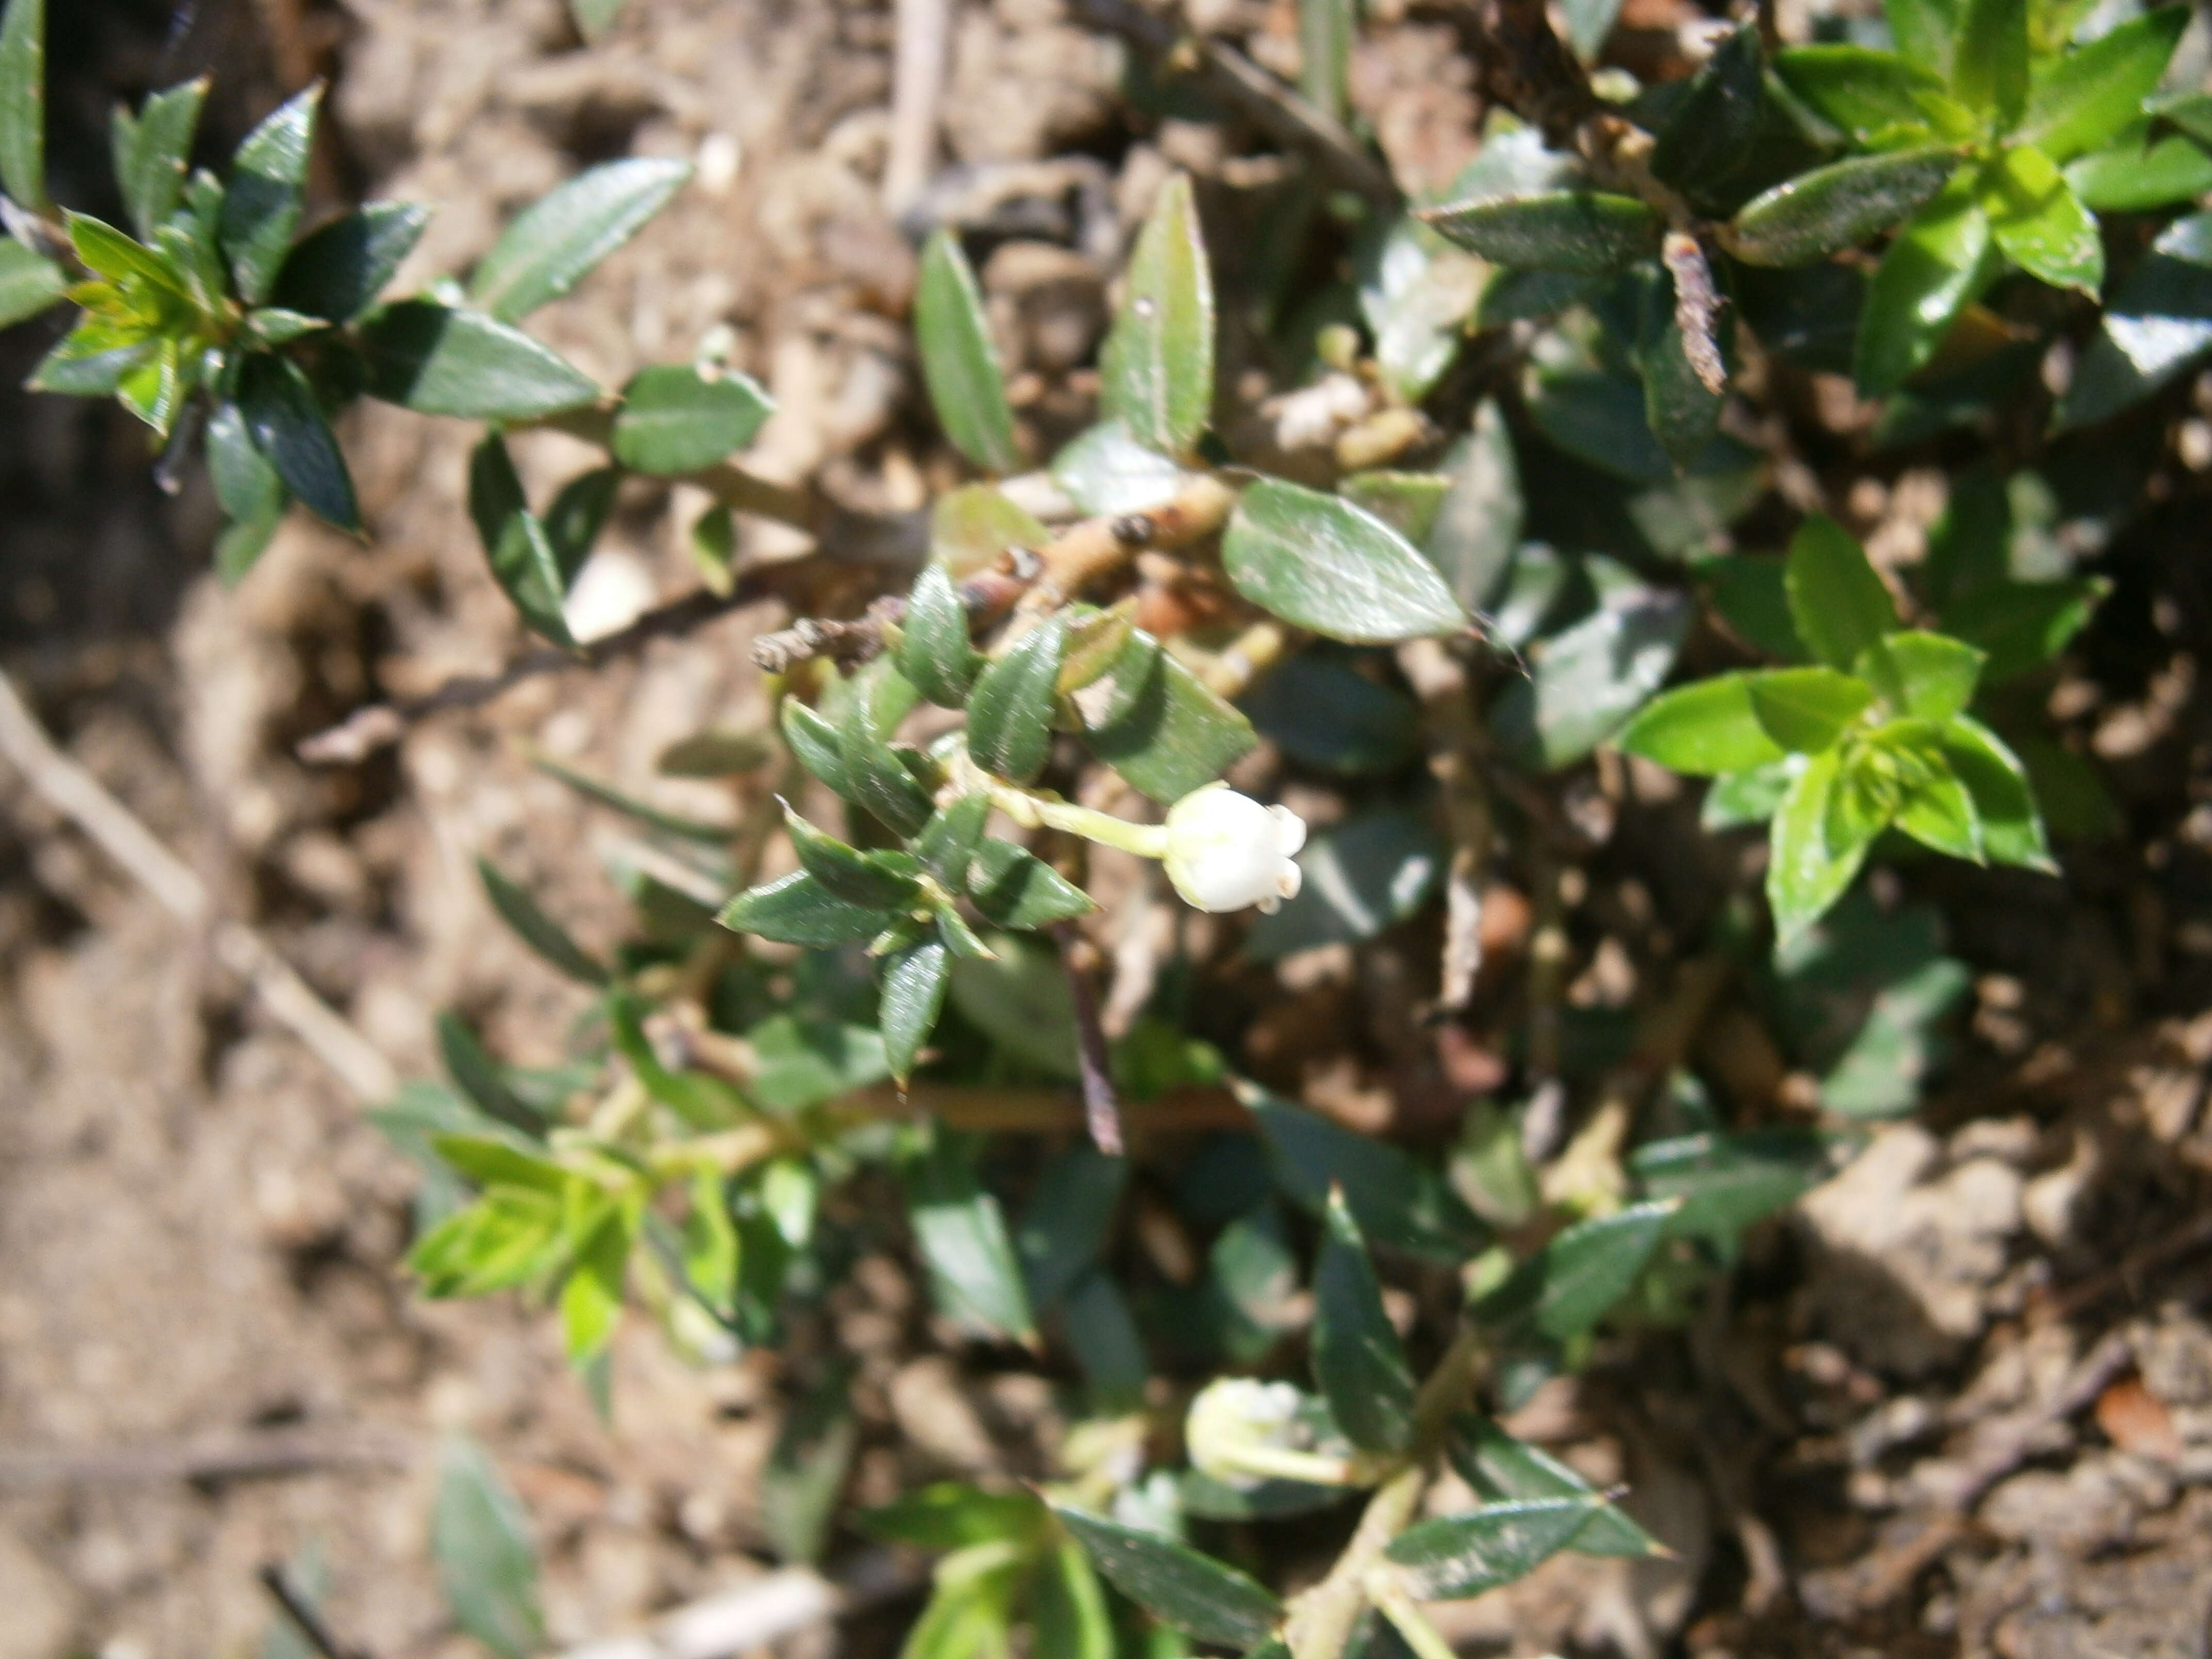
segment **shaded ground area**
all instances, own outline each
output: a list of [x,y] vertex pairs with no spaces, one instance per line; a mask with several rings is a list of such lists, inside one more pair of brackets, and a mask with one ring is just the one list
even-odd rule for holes
[[[1919,1123],[1882,1127],[1856,1164],[1755,1243],[1691,1332],[1610,1345],[1583,1377],[1545,1389],[1511,1424],[1611,1480],[1680,1559],[1633,1566],[1564,1558],[1521,1589],[1454,1610],[1472,1650],[1723,1655],[2203,1655],[2212,1622],[2212,1338],[2205,1312],[2211,809],[2199,647],[2212,634],[2197,560],[2205,495],[2184,471],[2105,557],[2119,586],[2052,703],[2106,771],[2123,833],[2069,854],[2069,883],[1923,869],[1889,900],[1935,902],[1973,982],[1955,1056]],[[425,1550],[438,1435],[465,1429],[495,1453],[532,1509],[555,1641],[604,1637],[769,1565],[757,1475],[825,1332],[722,1368],[687,1368],[640,1322],[617,1345],[613,1426],[596,1421],[547,1322],[507,1304],[423,1305],[398,1277],[414,1175],[303,1052],[11,775],[0,797],[0,1659],[235,1654],[258,1642],[269,1616],[253,1570],[312,1547],[329,1568],[332,1622],[382,1658],[477,1650],[450,1633]],[[657,779],[652,761],[675,738],[763,716],[744,641],[781,614],[747,611],[600,672],[542,678],[360,767],[309,771],[291,747],[361,703],[497,665],[520,645],[460,505],[469,429],[375,410],[346,434],[374,536],[361,547],[295,520],[236,596],[198,574],[211,519],[198,485],[163,499],[122,416],[1,393],[4,660],[70,748],[406,1071],[432,1069],[434,1011],[458,1007],[518,1061],[557,1059],[579,999],[492,922],[471,860],[489,853],[596,946],[623,923],[602,869],[627,833],[528,764],[531,744],[684,811],[726,807],[716,788]],[[666,216],[532,327],[606,385],[723,325],[781,405],[755,463],[872,511],[911,510],[954,474],[930,433],[903,328],[914,255],[879,204],[893,21],[887,6],[641,0],[588,52],[555,0],[365,0],[265,36],[212,6],[170,53],[250,68],[222,125],[242,128],[254,96],[335,61],[337,137],[322,184],[439,204],[405,281],[462,268],[511,211],[581,165],[624,153],[695,156],[701,177]],[[1231,216],[1249,173],[1219,130],[1126,105],[1121,53],[1043,0],[960,12],[945,131],[1025,422],[1048,441],[1085,416],[1111,256],[1171,166],[1191,169]],[[1042,1473],[1061,1421],[1051,1382],[935,1329],[903,1264],[869,1255],[831,1300],[866,1434],[853,1492],[877,1502],[933,1475]],[[1407,965],[1435,951],[1419,927],[1368,952],[1319,957],[1250,1036],[1255,1066],[1348,1121],[1421,1133],[1484,1084],[1480,1056],[1401,1030]],[[1599,788],[1624,830],[1592,863],[1573,918],[1577,997],[1599,1006],[1672,969],[1664,921],[1694,815],[1668,783],[1634,768]],[[1362,48],[1355,93],[1403,178],[1443,180],[1467,156],[1474,102],[1446,31],[1394,19]],[[694,502],[636,485],[602,556],[635,586],[681,592]],[[1724,996],[1698,1055],[1753,1115],[1775,1113],[1781,1057]],[[82,103],[161,76],[168,17],[117,11],[114,33],[79,43]],[[1909,544],[1932,517],[1929,471],[1905,470],[1851,495],[1856,526]],[[1284,9],[1227,3],[1206,20],[1280,64],[1296,33]],[[283,1432],[300,1468],[242,1477],[221,1455],[243,1435]],[[873,1627],[793,1638],[793,1653],[888,1651],[900,1608]],[[576,456],[543,434],[517,447],[541,483]],[[9,386],[41,343],[26,329],[0,349]]]

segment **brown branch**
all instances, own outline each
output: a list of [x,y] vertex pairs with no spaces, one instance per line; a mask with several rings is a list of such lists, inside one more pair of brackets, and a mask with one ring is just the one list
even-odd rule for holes
[[1086,1122],[1092,1141],[1102,1153],[1120,1157],[1124,1150],[1118,1097],[1111,1076],[1109,1051],[1089,971],[1078,955],[1087,948],[1079,931],[1071,921],[1056,924],[1053,929],[1071,999],[1077,1033],[1080,1083]]
[[1224,42],[1186,36],[1171,21],[1127,0],[1073,0],[1077,18],[1089,27],[1118,36],[1157,62],[1180,68],[1191,60],[1202,86],[1283,146],[1305,152],[1333,179],[1385,208],[1395,207],[1401,196],[1389,173],[1340,123]]
[[1725,392],[1729,378],[1718,337],[1719,316],[1724,301],[1717,291],[1705,252],[1695,234],[1675,229],[1663,238],[1661,258],[1674,283],[1674,321],[1686,359],[1706,390],[1717,396]]

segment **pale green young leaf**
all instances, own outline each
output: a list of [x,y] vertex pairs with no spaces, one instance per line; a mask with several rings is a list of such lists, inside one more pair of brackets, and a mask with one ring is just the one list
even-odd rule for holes
[[1998,132],[2010,131],[2020,121],[2027,103],[2030,65],[2027,0],[1962,0],[1951,80],[1954,91],[1968,106],[1987,115]]
[[662,209],[690,178],[689,163],[662,158],[632,158],[601,165],[563,183],[515,218],[472,273],[468,294],[473,304],[501,321],[514,322],[567,292]]
[[623,1307],[623,1285],[632,1237],[623,1211],[610,1203],[604,1215],[579,1243],[571,1268],[562,1285],[559,1301],[567,1356],[572,1365],[581,1366],[605,1350],[618,1325]]
[[1942,724],[1940,742],[1951,769],[1972,796],[1985,854],[1991,860],[2055,874],[2057,868],[2050,854],[2045,824],[2025,768],[2011,749],[1987,726],[1962,714]]
[[1212,283],[1189,178],[1178,173],[1162,187],[1130,258],[1121,307],[1101,356],[1102,401],[1107,413],[1120,419],[1138,443],[1167,456],[1188,454],[1210,420],[1214,392],[1215,319]]
[[1790,47],[1775,55],[1774,72],[1793,96],[1860,149],[1892,150],[1937,139],[1964,139],[1973,132],[1973,118],[1948,95],[1944,78],[1924,61],[1859,46],[1819,44]]
[[1964,641],[1945,635],[1909,629],[1889,636],[1884,645],[1903,695],[1902,714],[1941,722],[1962,711],[1972,700],[1988,654]]
[[1832,805],[1846,760],[1843,750],[1832,748],[1816,754],[1791,782],[1772,818],[1766,890],[1781,945],[1794,939],[1841,896],[1858,872],[1874,834],[1874,829],[1846,823],[1832,834]]
[[1983,204],[1997,246],[2014,264],[2042,281],[2095,298],[2102,286],[2105,271],[2104,246],[2096,220],[2081,204],[2050,157],[2031,145],[2012,148],[1983,172]]
[[42,313],[61,299],[69,285],[69,279],[58,265],[11,238],[0,237],[0,329]]
[[957,449],[980,469],[1002,475],[1014,471],[1021,465],[1002,375],[975,275],[953,231],[942,227],[932,234],[923,250],[915,301],[915,332],[925,380],[941,428]]
[[1898,53],[1915,64],[1923,65],[1941,76],[1951,75],[1961,0],[1883,0],[1883,10]]
[[1793,753],[1816,753],[1831,746],[1875,701],[1874,689],[1865,678],[1823,667],[1767,670],[1747,677],[1747,693],[1755,720],[1778,746]]
[[1725,673],[1672,690],[1647,704],[1618,736],[1620,748],[1688,775],[1711,776],[1739,772],[1780,760],[1784,751],[1770,736],[1754,714],[1750,695],[1751,676]]
[[1929,769],[1905,786],[1895,817],[1896,827],[1908,836],[1941,854],[1976,863],[1985,863],[1984,838],[1972,797],[1947,763]]
[[2075,158],[2063,168],[2067,182],[2087,207],[2098,213],[2147,211],[2186,204],[2212,189],[2212,148],[2191,134],[2178,133],[2154,134],[2149,122],[2131,128],[2111,146]]
[[1792,617],[1800,637],[1820,661],[1846,674],[1854,672],[1861,655],[1899,627],[1894,599],[1857,541],[1832,520],[1818,513],[1807,518],[1791,540],[1786,558],[1785,583]]
[[1962,311],[1986,289],[1999,268],[1990,222],[1980,201],[1972,169],[1961,169],[1950,184],[1910,219],[1887,251],[1868,289],[1855,349],[1854,374],[1863,396],[1884,396],[1894,391],[1932,358]]
[[2142,116],[2144,99],[2156,89],[2192,13],[2189,7],[2160,6],[2121,24],[2086,45],[2033,66],[2026,113],[2015,137],[2062,163],[2111,143]]
[[1050,1655],[1054,1659],[1115,1659],[1119,1650],[1114,1625],[1103,1589],[1086,1554],[1074,1540],[1063,1538],[1047,1554],[1033,1586],[1032,1622],[1039,1656]]

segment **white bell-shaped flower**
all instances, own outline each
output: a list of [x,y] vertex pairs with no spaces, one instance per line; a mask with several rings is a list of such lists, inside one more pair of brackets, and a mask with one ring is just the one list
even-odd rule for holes
[[1185,795],[1166,814],[1165,867],[1171,882],[1186,902],[1205,911],[1226,912],[1253,906],[1269,913],[1300,890],[1301,872],[1292,857],[1304,844],[1307,829],[1302,818],[1285,806],[1264,805],[1217,782]]

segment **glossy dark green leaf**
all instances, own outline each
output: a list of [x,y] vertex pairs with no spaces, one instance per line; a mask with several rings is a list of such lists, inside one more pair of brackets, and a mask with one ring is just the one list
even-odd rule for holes
[[1018,639],[1002,658],[986,665],[977,678],[968,702],[967,751],[987,772],[1021,785],[1033,781],[1050,753],[1056,684],[1066,646],[1066,618],[1056,613]]
[[835,945],[871,939],[894,919],[890,912],[853,904],[830,895],[815,878],[802,869],[737,896],[722,909],[718,919],[725,927],[786,943],[820,946]]
[[977,843],[967,879],[967,890],[978,911],[996,926],[1012,930],[1034,930],[1090,913],[1098,907],[1086,894],[1028,851],[994,837]]
[[614,505],[621,477],[619,469],[603,466],[577,476],[562,487],[543,517],[545,533],[561,574],[564,590],[574,583]]
[[923,249],[915,301],[915,332],[925,380],[941,427],[954,447],[978,467],[1000,475],[1015,471],[1021,464],[1000,368],[975,276],[954,232],[943,227],[932,234]]
[[1379,1285],[1359,1228],[1340,1189],[1332,1191],[1325,1211],[1323,1236],[1314,1280],[1313,1372],[1335,1423],[1355,1446],[1376,1454],[1395,1455],[1408,1448],[1413,1431],[1414,1383],[1404,1348],[1384,1309]]
[[1820,44],[1787,48],[1775,56],[1774,71],[1790,93],[1857,147],[1884,149],[1931,138],[1963,139],[1972,135],[1972,118],[1949,96],[1944,77],[1924,59],[1856,46]]
[[2019,268],[2055,286],[2072,289],[2094,299],[2102,287],[2105,270],[2104,249],[2097,222],[2073,192],[2051,159],[2030,145],[2013,148],[1984,171],[1984,205],[1997,248]]
[[1961,165],[1958,153],[1948,148],[1928,148],[1847,159],[1799,175],[1768,190],[1740,210],[1728,228],[1725,245],[1735,256],[1750,264],[1780,267],[1808,264],[1862,243],[1910,218],[1936,197]]
[[[1764,671],[1746,677],[1746,690],[1753,715],[1764,732],[1782,749],[1794,753],[1815,754],[1832,745],[1875,702],[1875,690],[1866,678],[1824,667],[1812,666]],[[1881,672],[1894,675],[1893,665],[1884,663]],[[1884,647],[1869,647],[1869,653]]]
[[1510,758],[1525,767],[1553,770],[1579,760],[1618,731],[1667,678],[1694,616],[1695,605],[1683,594],[1653,591],[1623,604],[1602,605],[1589,617],[1546,641],[1533,656],[1529,676],[1510,683],[1493,706],[1491,726]]
[[532,629],[560,646],[575,643],[562,614],[565,581],[542,525],[529,508],[522,483],[501,434],[488,434],[474,450],[470,463],[468,506],[494,576]]
[[663,365],[641,369],[625,387],[614,422],[611,447],[617,460],[632,470],[658,476],[678,476],[713,467],[749,442],[773,410],[772,401],[750,377],[733,372],[708,373],[686,365]]
[[2025,117],[2015,137],[2062,163],[2110,143],[2142,116],[2143,100],[2155,90],[2191,14],[2187,7],[2161,6],[2121,24],[2089,43],[2034,66]]
[[601,391],[588,378],[537,341],[481,313],[418,300],[392,304],[370,315],[359,330],[368,391],[374,396],[421,413],[500,421],[526,420],[597,401]]
[[1757,27],[1746,25],[1722,42],[1694,76],[1660,133],[1649,158],[1653,174],[1698,201],[1717,200],[1730,176],[1746,163],[1760,131],[1765,112],[1764,58]]
[[21,206],[36,212],[47,205],[45,170],[45,79],[46,0],[9,0],[4,13],[0,13],[0,187]]
[[910,860],[902,868],[891,854],[860,851],[824,833],[787,806],[784,822],[801,864],[834,897],[872,909],[902,909],[915,902],[919,891]]
[[919,832],[935,809],[929,792],[910,770],[899,751],[890,746],[881,726],[874,697],[865,693],[855,697],[837,734],[842,772],[854,799],[903,836]]
[[925,869],[943,885],[957,894],[966,890],[971,864],[990,808],[989,796],[980,791],[963,795],[937,810],[914,838],[909,849]]
[[1113,767],[1124,781],[1153,800],[1167,805],[1217,778],[1257,743],[1249,719],[1202,683],[1192,671],[1140,630],[1133,630],[1107,672],[1073,698],[1085,722],[1085,740],[1094,757]]
[[946,946],[934,939],[927,939],[892,952],[884,959],[879,1019],[884,1047],[894,1078],[903,1086],[912,1073],[919,1053],[935,1025],[949,986],[950,968]]
[[1673,483],[1678,469],[1650,429],[1641,382],[1624,373],[1568,369],[1560,373],[1534,367],[1524,380],[1528,410],[1539,431],[1556,447],[1609,475],[1635,484],[1660,486]]
[[12,238],[0,238],[0,328],[5,328],[46,310],[62,298],[70,281],[59,267]]
[[1300,892],[1275,912],[1258,917],[1246,939],[1246,951],[1256,960],[1273,961],[1322,945],[1363,941],[1419,912],[1432,896],[1449,856],[1428,814],[1388,806],[1372,809],[1316,836],[1297,858],[1304,876]]
[[1588,1481],[1569,1466],[1536,1447],[1515,1439],[1489,1419],[1465,1416],[1454,1422],[1445,1447],[1453,1466],[1481,1500],[1490,1502],[1589,1498],[1601,1504],[1588,1522],[1574,1533],[1569,1547],[1581,1554],[1635,1559],[1667,1553],[1656,1540],[1617,1506],[1601,1502]]
[[1772,817],[1766,889],[1780,945],[1788,945],[1840,897],[1858,872],[1876,827],[1856,822],[1832,810],[1846,757],[1841,749],[1831,749],[1813,756],[1790,785]]
[[350,322],[368,310],[391,281],[428,223],[430,210],[410,203],[371,203],[321,226],[291,249],[276,281],[271,299],[279,307],[337,323]]
[[1495,264],[1513,267],[1577,273],[1611,271],[1656,252],[1663,225],[1656,210],[1633,198],[1589,191],[1562,190],[1443,206],[1425,211],[1420,217],[1451,241]]
[[1981,677],[1984,684],[1996,684],[2054,660],[2084,625],[2109,588],[2102,577],[2031,583],[2008,580],[1978,592],[1944,613],[1948,633],[1987,653]]
[[1325,1215],[1332,1187],[1340,1187],[1364,1236],[1389,1248],[1458,1264],[1484,1246],[1486,1231],[1446,1189],[1439,1175],[1394,1146],[1347,1129],[1317,1114],[1251,1089],[1245,1097],[1263,1135],[1276,1182],[1285,1194],[1314,1216]]
[[218,503],[228,518],[240,524],[273,524],[285,508],[288,497],[283,483],[269,460],[254,444],[243,416],[235,403],[218,403],[208,418],[207,456],[210,477]]
[[1398,769],[1415,756],[1420,747],[1420,710],[1410,696],[1317,650],[1296,653],[1265,676],[1243,700],[1243,707],[1256,728],[1298,763],[1347,775],[1362,775]]
[[1869,287],[1855,356],[1855,375],[1863,395],[1877,396],[1892,392],[1932,357],[1966,307],[1979,295],[1996,272],[1996,261],[1990,227],[1970,168],[1960,174],[1909,220],[1886,252]]
[[1572,1543],[1603,1506],[1603,1499],[1594,1495],[1489,1503],[1473,1511],[1417,1522],[1393,1540],[1383,1553],[1399,1566],[1409,1593],[1420,1601],[1473,1597],[1523,1577],[1548,1558]]
[[917,579],[908,598],[899,649],[900,669],[925,698],[945,708],[962,708],[982,660],[971,645],[968,612],[952,580],[943,567],[932,563]]
[[1282,1615],[1282,1607],[1267,1589],[1235,1569],[1156,1533],[1140,1530],[1069,1506],[1055,1504],[1053,1511],[1082,1546],[1101,1573],[1125,1595],[1159,1619],[1194,1638],[1243,1650],[1267,1641]]
[[238,405],[250,436],[294,495],[312,511],[340,530],[358,532],[362,526],[352,482],[338,445],[303,374],[285,358],[257,353],[244,360],[239,379]]
[[112,151],[116,181],[133,226],[141,237],[150,240],[178,210],[185,170],[209,83],[203,77],[149,96],[136,116],[119,105],[113,117]]
[[1739,673],[1717,676],[1672,690],[1647,704],[1618,736],[1619,747],[1685,775],[1709,776],[1742,771],[1781,759],[1784,752],[1759,722],[1751,702],[1751,676]]
[[1021,1273],[997,1200],[979,1186],[966,1146],[949,1133],[939,1129],[927,1154],[910,1164],[907,1171],[908,1212],[917,1247],[929,1274],[939,1312],[964,1329],[988,1337],[1028,1340],[1035,1337],[1034,1320]]
[[2056,874],[2057,869],[2050,854],[2044,822],[2026,770],[2017,756],[1988,726],[1961,714],[1943,724],[1940,742],[1951,769],[1972,796],[1985,855],[1995,861]]
[[442,1450],[437,1500],[431,1521],[430,1548],[455,1626],[507,1659],[527,1659],[544,1645],[544,1626],[537,1594],[538,1563],[527,1514],[491,1459],[472,1442],[458,1435],[449,1437]]
[[1421,548],[1437,568],[1455,600],[1470,614],[1489,604],[1520,543],[1526,510],[1511,433],[1498,403],[1487,398],[1476,408],[1464,451],[1451,474],[1451,487]]
[[1137,443],[1170,457],[1188,454],[1210,420],[1214,392],[1214,300],[1211,276],[1189,179],[1178,173],[1162,186],[1131,255],[1121,310],[1101,354],[1102,402],[1106,413],[1120,420]]
[[1967,106],[1992,116],[1998,131],[2008,131],[2018,124],[2027,106],[2029,87],[2030,54],[2027,0],[1960,0],[1956,49],[1951,71],[1952,88]]
[[2154,137],[2147,123],[2108,148],[2080,156],[2064,167],[2064,178],[2085,206],[2098,213],[2146,211],[2187,203],[2212,188],[2212,148],[2193,136],[2176,133]]
[[1553,1237],[1499,1288],[1475,1306],[1477,1321],[1509,1329],[1526,1329],[1552,1341],[1565,1341],[1595,1327],[1634,1285],[1668,1226],[1677,1206],[1668,1201],[1640,1204],[1576,1224]]
[[1831,1174],[1834,1167],[1830,1139],[1813,1130],[1784,1127],[1726,1134],[1709,1133],[1645,1143],[1629,1155],[1628,1166],[1641,1191],[1653,1198],[1679,1200],[1671,1231],[1675,1237],[1707,1239],[1730,1255],[1745,1230],[1784,1209]]
[[786,698],[779,708],[779,728],[793,755],[810,773],[846,800],[857,802],[843,760],[836,728],[816,710],[791,698]]
[[568,291],[594,267],[629,238],[668,203],[690,177],[689,163],[663,158],[632,158],[599,166],[562,184],[517,217],[473,271],[468,292],[473,305],[501,321],[514,322]]
[[2166,228],[2106,307],[2100,333],[2077,366],[2059,409],[2056,424],[2063,430],[2102,420],[2143,400],[2212,350],[2212,212],[2190,215]]
[[596,986],[606,984],[610,975],[605,966],[582,949],[562,926],[549,917],[526,888],[510,879],[488,860],[479,856],[476,866],[488,897],[496,913],[526,945],[554,968],[582,983]]
[[250,132],[234,155],[221,212],[220,240],[240,297],[252,305],[265,301],[289,252],[302,206],[304,186],[323,88],[318,83],[279,107]]
[[1261,478],[1247,489],[1231,519],[1222,548],[1223,562],[1231,582],[1244,597],[1285,620],[1336,639],[1370,644],[1462,631],[1468,621],[1433,566],[1389,526],[1345,500],[1277,479]]
[[1127,1173],[1127,1160],[1103,1153],[1087,1143],[1079,1143],[1058,1156],[1046,1170],[1029,1202],[1014,1238],[1023,1262],[1031,1305],[1040,1310],[1053,1308],[1097,1261],[1108,1243]]
[[1862,654],[1899,628],[1894,600],[1858,543],[1833,520],[1815,513],[1802,523],[1788,550],[1785,580],[1792,617],[1799,636],[1819,660],[1846,674],[1855,672]]

